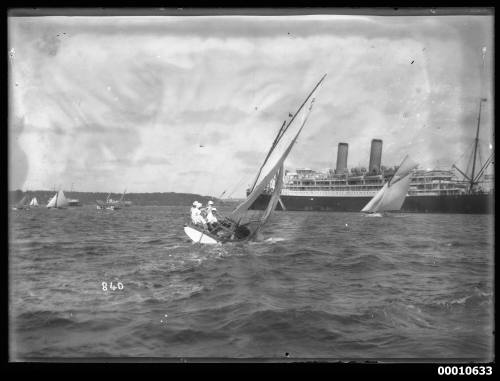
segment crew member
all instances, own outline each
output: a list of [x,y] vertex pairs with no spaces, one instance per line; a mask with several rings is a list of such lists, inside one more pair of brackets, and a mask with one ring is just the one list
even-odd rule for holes
[[193,224],[198,225],[202,224],[205,229],[206,227],[206,223],[203,217],[202,218],[200,207],[203,205],[197,201],[194,201],[191,208],[191,219]]
[[206,220],[207,218],[207,224],[210,230],[213,230],[217,225],[218,220],[217,219],[214,214],[216,211],[216,209],[217,208],[209,206],[211,207],[207,207],[207,215]]

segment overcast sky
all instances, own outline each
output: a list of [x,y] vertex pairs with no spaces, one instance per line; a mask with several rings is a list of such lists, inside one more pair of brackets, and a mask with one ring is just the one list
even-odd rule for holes
[[[235,197],[243,197],[245,189],[252,180],[283,121],[294,112],[324,73],[328,73],[307,124],[285,164],[287,168],[334,168],[338,142],[349,142],[348,167],[368,166],[370,143],[373,138],[383,139],[382,165],[396,166],[407,153],[423,168],[446,167],[456,163],[464,167],[475,133],[479,100],[482,91],[488,100],[481,118],[482,158],[486,160],[493,133],[492,67],[493,57],[493,16],[421,16],[401,17],[323,16],[103,17],[9,17],[9,131],[9,189],[51,189],[55,186],[82,191],[189,192],[219,196],[225,189]],[[487,47],[485,88],[481,90],[482,47]]]

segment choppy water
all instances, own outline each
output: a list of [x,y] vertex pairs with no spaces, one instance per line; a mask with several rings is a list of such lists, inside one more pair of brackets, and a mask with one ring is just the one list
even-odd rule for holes
[[[12,211],[10,215],[9,294],[11,359],[87,357],[169,357],[286,358],[373,359],[410,358],[461,358],[491,360],[493,355],[493,216],[481,215],[405,214],[381,218],[367,218],[357,213],[277,212],[264,230],[264,241],[247,244],[230,244],[218,246],[192,245],[184,234],[182,224],[189,207],[132,207],[117,211],[98,211],[90,206],[65,210],[46,210]],[[123,289],[109,290],[110,281],[123,283]],[[108,282],[108,291],[103,291],[102,282]]]

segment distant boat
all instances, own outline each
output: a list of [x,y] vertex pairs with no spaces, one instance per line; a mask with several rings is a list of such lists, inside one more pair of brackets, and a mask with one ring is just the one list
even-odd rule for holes
[[47,208],[57,208],[61,209],[62,208],[66,208],[68,205],[68,201],[65,196],[63,191],[61,190],[55,194],[49,201],[47,205]]
[[[326,76],[325,74],[310,93],[290,120],[282,125],[264,161],[260,167],[246,199],[235,208],[228,217],[221,216],[216,227],[209,230],[202,226],[191,223],[184,226],[185,233],[194,243],[213,244],[228,242],[248,241],[254,238],[270,217],[279,201],[279,195],[283,184],[284,170],[284,162],[292,149],[307,120],[315,99],[314,94]],[[254,202],[264,190],[274,181],[274,189],[263,214],[259,216],[252,215],[249,209]]]
[[129,207],[132,203],[129,201],[125,201],[123,200],[126,192],[126,189],[119,200],[114,200],[110,197],[111,193],[109,193],[106,199],[106,201],[96,200],[97,208],[99,210],[105,209],[110,210],[116,210],[120,209],[124,206]]
[[388,180],[375,196],[369,201],[361,211],[370,215],[376,215],[381,216],[381,213],[389,211],[399,211],[404,201],[409,189],[411,177],[411,171],[418,165],[410,159],[407,154],[392,178]]
[[17,210],[28,209],[27,198],[26,194],[25,196],[23,196],[21,200],[13,207],[13,210]]
[[82,206],[79,200],[77,199],[68,199],[68,206],[72,207],[81,206]]
[[30,207],[38,207],[39,205],[39,204],[36,197],[32,198],[32,199],[29,204]]

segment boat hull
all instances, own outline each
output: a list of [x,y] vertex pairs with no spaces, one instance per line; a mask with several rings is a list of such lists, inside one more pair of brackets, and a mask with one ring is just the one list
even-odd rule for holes
[[[486,194],[453,195],[433,196],[407,196],[401,208],[401,212],[428,213],[452,213],[475,214],[490,214],[494,213],[494,193]],[[371,200],[371,197],[345,197],[325,196],[317,197],[289,195],[281,195],[280,198],[286,210],[291,211],[325,211],[348,212],[360,212],[363,207]],[[270,198],[270,194],[261,194],[250,208],[256,210],[264,210],[268,203]],[[277,203],[276,210],[283,210],[281,203]]]
[[185,226],[184,229],[185,232],[188,236],[194,243],[209,244],[215,244],[219,243],[217,240],[206,234],[201,231],[200,231],[189,226]]

